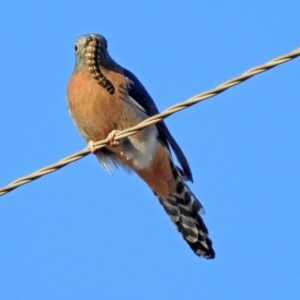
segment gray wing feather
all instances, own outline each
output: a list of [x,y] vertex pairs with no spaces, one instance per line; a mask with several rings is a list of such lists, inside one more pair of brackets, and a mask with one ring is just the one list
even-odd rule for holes
[[[138,108],[143,110],[147,115],[152,116],[159,113],[159,112],[153,100],[139,80],[136,77],[136,76],[129,71],[124,68],[124,75],[126,79],[127,87],[129,95],[133,100],[133,102]],[[162,142],[168,147],[168,143],[174,152],[178,161],[183,169],[183,174],[189,181],[193,182],[192,172],[185,156],[181,149],[173,137],[167,127],[164,121],[162,121],[156,124],[160,135],[159,137]]]

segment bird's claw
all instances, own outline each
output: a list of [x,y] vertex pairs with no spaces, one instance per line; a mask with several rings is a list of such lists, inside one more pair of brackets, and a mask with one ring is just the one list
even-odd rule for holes
[[94,143],[96,143],[92,140],[91,140],[88,142],[88,146],[87,147],[91,153],[95,154],[97,151],[94,146]]
[[112,131],[111,131],[107,137],[107,139],[109,142],[111,146],[116,147],[120,145],[120,141],[114,139],[117,132],[121,131],[119,130],[114,130]]

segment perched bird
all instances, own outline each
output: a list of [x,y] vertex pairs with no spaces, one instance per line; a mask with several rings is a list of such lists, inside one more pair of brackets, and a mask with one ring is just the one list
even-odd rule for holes
[[[103,36],[96,34],[88,34],[79,38],[75,44],[76,61],[74,71],[69,81],[67,92],[69,110],[72,117],[81,134],[88,143],[90,151],[94,152],[105,169],[109,170],[111,165],[120,166],[131,169],[139,175],[150,187],[186,242],[197,255],[207,258],[215,258],[215,253],[208,235],[208,231],[199,213],[204,209],[185,182],[185,180],[193,181],[189,165],[182,151],[174,139],[163,121],[150,126],[135,134],[125,138],[116,143],[112,141],[116,131],[125,129],[135,125],[149,117],[158,113],[156,105],[140,81],[129,71],[117,64],[110,56],[107,49],[107,41]],[[96,152],[93,146],[94,141],[102,140],[109,136],[112,143]],[[175,154],[181,168],[175,165],[171,156],[170,147]]]

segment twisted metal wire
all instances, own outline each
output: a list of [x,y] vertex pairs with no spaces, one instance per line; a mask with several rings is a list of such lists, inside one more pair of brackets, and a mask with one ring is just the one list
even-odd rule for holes
[[[183,102],[181,102],[172,106],[158,114],[148,118],[137,125],[124,130],[117,132],[114,138],[115,141],[134,134],[148,126],[159,122],[165,118],[179,111],[205,100],[215,96],[234,86],[239,84],[255,75],[259,74],[281,64],[289,61],[299,56],[300,54],[300,48],[298,48],[287,54],[278,57],[266,63],[253,68],[243,73],[239,76],[231,79],[212,89],[202,93],[198,94],[191,98]],[[55,163],[40,169],[26,176],[20,178],[12,182],[6,186],[0,189],[0,197],[20,186],[30,182],[45,175],[53,172],[71,163],[84,157],[90,153],[89,148],[82,149],[83,150],[66,157],[63,159]],[[96,150],[103,148],[109,143],[109,139],[107,138],[97,142],[94,145]]]

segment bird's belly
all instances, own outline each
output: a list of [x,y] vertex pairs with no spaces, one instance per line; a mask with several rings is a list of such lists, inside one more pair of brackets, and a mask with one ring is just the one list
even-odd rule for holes
[[92,140],[97,141],[106,138],[110,132],[118,127],[118,120],[124,108],[124,102],[120,96],[121,95],[111,95],[94,80],[89,73],[79,73],[72,76],[68,86],[68,101],[70,113],[76,125],[83,136],[87,141]]
[[[70,113],[76,125],[86,141],[98,141],[107,138],[108,134],[115,130],[122,130],[135,125],[147,118],[147,115],[134,105],[129,98],[126,89],[124,93],[124,82],[115,80],[115,93],[111,95],[93,79],[89,73],[85,72],[78,72],[72,76],[68,86],[68,101]],[[142,169],[148,166],[152,160],[156,149],[158,132],[156,126],[152,125],[141,131],[127,138],[123,139],[120,147],[107,146],[108,149],[119,157],[118,159],[122,164],[134,169]],[[105,74],[111,81],[110,74]]]

